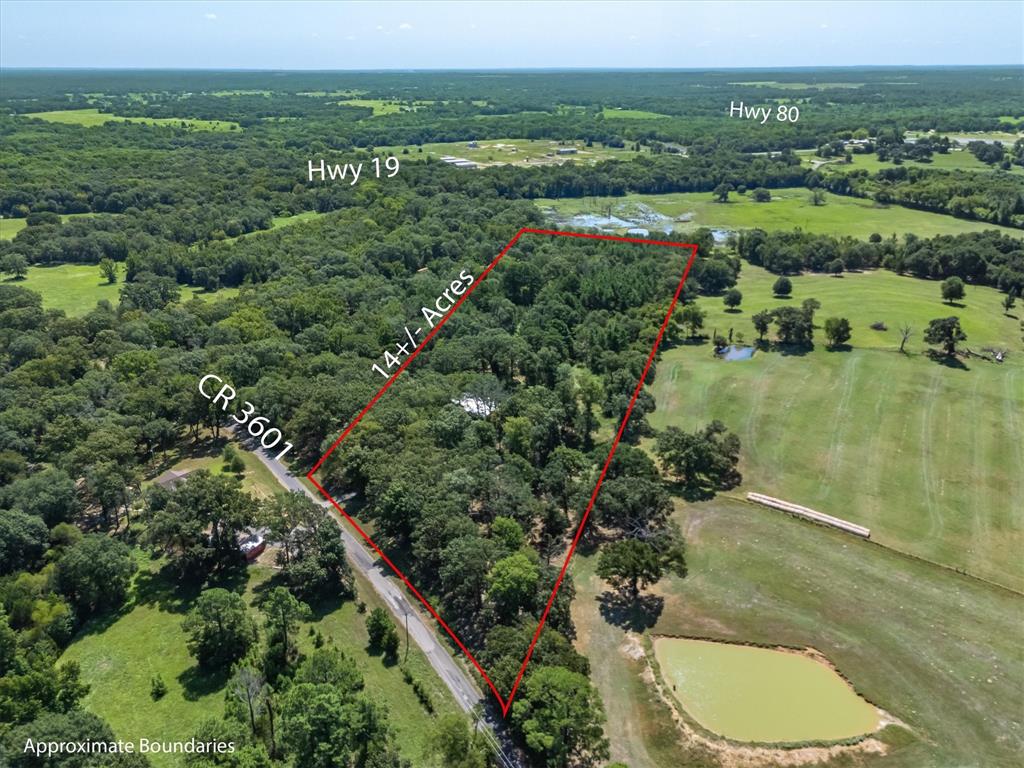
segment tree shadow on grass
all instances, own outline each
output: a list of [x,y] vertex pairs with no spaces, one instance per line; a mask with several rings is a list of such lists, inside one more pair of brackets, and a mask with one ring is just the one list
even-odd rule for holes
[[831,352],[849,352],[853,349],[851,345],[843,343],[832,346],[826,346],[826,351]]
[[189,610],[201,591],[201,585],[197,583],[181,582],[174,577],[171,566],[165,566],[156,572],[142,572],[136,578],[134,588],[135,604],[153,606],[164,612],[185,613]]
[[[371,656],[380,657],[382,665],[388,669],[397,665],[399,661],[399,654],[390,654],[385,652],[384,649],[369,642],[364,648],[367,654]],[[402,641],[404,645],[404,636]],[[400,632],[404,632],[403,628]]]
[[346,599],[340,596],[331,596],[314,601],[310,604],[311,612],[313,621],[318,622],[327,616],[339,610],[346,601]]
[[933,350],[929,350],[925,354],[933,361],[939,364],[952,369],[968,371],[970,369],[962,360],[955,356],[949,355]]
[[727,308],[723,311],[727,314],[735,315],[742,314],[743,310],[739,308]]
[[86,636],[102,634],[115,623],[132,610],[133,604],[129,602],[116,610],[108,611],[89,618],[75,635],[73,640],[77,641]]
[[780,343],[776,345],[777,351],[782,355],[787,357],[791,356],[802,357],[813,351],[814,347],[813,343],[807,344],[782,344]]
[[665,486],[666,490],[672,495],[677,496],[689,502],[709,501],[717,494],[714,488],[703,486],[690,486],[678,481],[666,481]]
[[230,678],[230,670],[226,669],[214,670],[204,670],[197,665],[193,665],[178,675],[177,679],[183,688],[183,697],[188,701],[194,701],[222,690]]
[[635,598],[616,592],[606,591],[595,598],[599,605],[599,610],[602,616],[608,623],[630,631],[641,632],[654,626],[661,614],[664,607],[664,598],[658,595],[642,594]]

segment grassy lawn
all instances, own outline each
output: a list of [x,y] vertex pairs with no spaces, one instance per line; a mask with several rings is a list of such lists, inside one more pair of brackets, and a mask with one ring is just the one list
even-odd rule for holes
[[[914,210],[897,206],[878,206],[871,200],[828,194],[825,205],[815,206],[809,202],[809,191],[803,188],[772,189],[772,202],[756,204],[749,195],[731,194],[728,203],[716,203],[710,193],[631,194],[620,197],[602,197],[559,199],[536,199],[536,205],[553,209],[558,218],[603,211],[611,205],[613,214],[622,216],[639,202],[672,219],[689,214],[690,221],[675,223],[677,230],[704,227],[731,229],[755,228],[791,230],[799,227],[806,231],[840,236],[847,235],[863,238],[876,232],[884,236],[912,232],[922,237],[995,229],[1017,237],[1024,236],[1021,230],[955,218],[941,214]],[[658,225],[651,225],[652,232],[658,230]]]
[[[399,665],[387,665],[380,656],[370,656],[366,650],[368,643],[365,621],[366,615],[376,607],[388,608],[378,597],[368,582],[357,576],[358,596],[367,604],[367,614],[359,615],[353,602],[347,602],[322,616],[315,625],[329,642],[344,649],[356,659],[365,681],[365,689],[370,697],[385,704],[389,714],[389,721],[398,736],[397,741],[403,754],[418,766],[431,729],[433,717],[424,710],[409,684],[405,683]],[[425,657],[413,642],[409,650],[408,666],[414,677],[422,681],[429,691],[437,716],[462,712],[446,685],[433,671]],[[404,657],[404,628],[400,626],[399,631],[402,641],[400,660]],[[311,643],[311,639],[304,635],[304,643]]]
[[[994,173],[995,169],[979,160],[967,150],[954,151],[944,154],[933,154],[931,163],[923,163],[916,161],[904,161],[903,166],[949,170],[963,170]],[[881,170],[899,167],[890,162],[879,160],[876,153],[852,155],[852,162],[848,164],[841,161],[831,161],[817,166],[830,171],[843,172],[864,169],[871,173],[875,173]],[[1024,176],[1024,167],[1012,166],[1010,173]],[[809,165],[815,159],[814,155],[805,155],[804,162]]]
[[[27,225],[27,219],[23,218],[4,218],[0,217],[0,240],[10,240]],[[93,217],[102,214],[90,213],[82,213],[78,214],[66,214],[60,216],[63,223],[77,218],[84,218]],[[106,215],[118,215],[116,214],[103,214]]]
[[[119,283],[110,284],[101,276],[97,265],[75,264],[64,264],[52,266],[30,266],[26,279],[18,281],[8,280],[9,284],[16,284],[40,293],[43,298],[44,309],[61,309],[71,316],[81,316],[94,309],[99,300],[105,299],[117,306],[124,266],[119,265]],[[227,288],[211,293],[197,287],[181,286],[181,298],[183,302],[195,298],[205,300],[210,297],[230,298],[238,294],[238,288]]]
[[110,122],[123,122],[180,127],[185,127],[191,130],[227,131],[239,129],[239,124],[230,121],[170,118],[126,117],[100,112],[98,108],[91,109],[63,110],[27,113],[23,117],[37,118],[49,122],[94,127]]
[[26,226],[27,222],[26,218],[0,218],[0,240],[10,240],[22,229]]
[[[914,732],[884,760],[853,756],[844,765],[1009,767],[1024,743],[1020,720],[1024,696],[1019,684],[1023,671],[1019,643],[1023,598],[843,534],[721,496],[714,501],[677,507],[676,516],[687,538],[689,575],[684,579],[669,577],[652,590],[665,601],[659,614],[635,612],[629,620],[657,634],[697,636],[713,639],[814,647],[826,655],[864,697],[907,723]],[[595,661],[594,678],[609,709],[608,729],[614,756],[634,768],[705,764],[671,745],[664,709],[636,677],[638,664],[621,655],[625,630],[602,617],[595,599],[604,587],[593,574],[594,558],[581,557],[571,566],[579,592],[573,607],[582,646]]]
[[792,82],[766,81],[745,81],[729,83],[732,85],[745,86],[759,88],[768,88],[786,90],[818,90],[842,88],[843,89],[854,89],[863,87],[866,83],[856,82],[830,82],[814,83]]
[[[223,712],[225,676],[200,674],[188,651],[181,623],[197,595],[178,593],[159,571],[160,562],[147,560],[140,552],[140,571],[136,578],[132,600],[114,620],[99,620],[88,623],[64,653],[63,660],[75,660],[81,665],[83,680],[91,686],[83,706],[107,720],[121,739],[156,738],[163,740],[189,740],[200,722],[209,717],[220,718]],[[253,566],[248,571],[247,596],[252,597],[253,589],[272,575],[272,570]],[[149,696],[151,678],[159,674],[167,685],[168,693],[157,702]],[[181,765],[179,757],[167,755],[150,755],[152,762],[158,768]]]
[[[215,442],[211,440],[195,445],[189,445],[189,450],[177,454],[169,453],[169,461],[161,468],[186,471],[204,469],[213,474],[223,473],[224,462],[221,453],[227,441],[223,440]],[[284,491],[268,469],[255,455],[243,449],[235,442],[246,468],[240,477],[243,490],[254,495],[258,499],[266,499]]]
[[[188,740],[203,719],[222,717],[227,675],[201,675],[188,651],[181,623],[198,594],[180,590],[158,570],[160,562],[150,560],[140,553],[140,568],[131,602],[118,616],[88,624],[64,653],[63,660],[76,660],[82,667],[83,680],[92,687],[83,705],[106,719],[120,738],[158,737],[163,740]],[[421,758],[434,718],[422,707],[397,665],[385,664],[380,657],[368,654],[365,615],[359,615],[354,602],[334,603],[314,607],[313,620],[303,624],[297,636],[301,652],[308,653],[314,648],[308,628],[318,629],[327,641],[354,657],[363,675],[368,696],[386,707],[401,752],[415,764]],[[429,690],[437,716],[461,712],[444,683],[434,673],[415,645],[410,648],[408,668]],[[246,599],[252,606],[258,591],[268,586],[276,571],[259,565],[247,568]],[[371,610],[381,604],[368,583],[357,577],[358,594]],[[169,690],[161,700],[153,701],[149,694],[151,678],[159,673]],[[178,756],[151,755],[155,768],[168,768],[182,765]]]
[[[939,301],[938,284],[880,271],[836,278],[813,274],[795,277],[792,300],[771,298],[773,275],[745,263],[738,288],[745,294],[741,313],[727,314],[718,298],[702,298],[698,303],[708,311],[705,331],[740,332],[748,342],[756,337],[749,316],[760,309],[798,303],[811,296],[819,300],[818,326],[829,316],[849,317],[853,328],[852,351],[827,351],[819,330],[814,351],[800,356],[763,351],[748,361],[725,362],[714,358],[708,345],[682,345],[664,352],[652,390],[658,409],[648,418],[656,429],[673,424],[689,430],[717,417],[741,437],[743,488],[781,497],[871,527],[873,540],[1023,590],[1024,572],[1018,556],[1024,546],[1024,373],[1016,319],[1003,316],[999,294],[992,288],[969,287],[965,307],[951,307]],[[965,370],[941,365],[923,355],[922,331],[930,318],[959,315],[971,349],[997,344],[1012,351],[1004,365],[968,359]],[[906,321],[915,329],[904,356],[898,353],[898,326]],[[879,332],[868,326],[883,320],[890,330]]]
[[433,104],[433,101],[425,101],[417,100],[412,107],[398,101],[377,99],[351,98],[347,98],[337,103],[342,106],[351,106],[372,108],[374,117],[405,112],[416,111],[417,107]]
[[[641,153],[628,149],[609,148],[598,144],[587,148],[582,141],[563,143],[543,139],[537,140],[504,138],[481,140],[475,148],[468,147],[468,142],[429,143],[422,145],[422,153],[417,145],[383,147],[377,148],[379,153],[397,154],[403,161],[407,157],[402,151],[408,149],[408,158],[421,159],[429,155],[437,158],[448,155],[475,161],[483,165],[496,164],[506,164],[523,165],[539,163],[559,163],[569,160],[590,163],[611,159],[632,159]],[[566,147],[574,147],[578,150],[575,155],[560,156],[556,154],[557,150]]]
[[295,224],[315,219],[322,214],[315,211],[307,211],[289,216],[276,216],[272,218],[272,229],[289,226]]
[[643,120],[664,118],[669,116],[663,114],[640,110],[617,108],[611,108],[605,107],[602,112],[602,116],[606,118],[617,119],[636,119]]

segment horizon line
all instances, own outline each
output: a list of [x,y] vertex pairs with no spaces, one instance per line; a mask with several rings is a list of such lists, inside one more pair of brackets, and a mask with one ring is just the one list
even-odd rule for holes
[[839,64],[817,65],[777,65],[742,67],[618,67],[584,66],[490,67],[447,67],[341,68],[235,67],[140,66],[7,66],[0,63],[0,72],[225,72],[248,73],[286,72],[293,73],[374,73],[504,72],[517,73],[564,72],[705,72],[802,70],[813,71],[855,69],[945,69],[1018,68],[1024,72],[1024,62],[1016,63],[951,64]]

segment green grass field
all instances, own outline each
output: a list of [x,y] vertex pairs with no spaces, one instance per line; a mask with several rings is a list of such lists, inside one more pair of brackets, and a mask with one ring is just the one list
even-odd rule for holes
[[229,121],[169,118],[125,117],[100,112],[98,108],[91,109],[63,110],[29,113],[22,116],[62,124],[79,125],[85,127],[95,127],[110,122],[121,122],[178,127],[183,127],[194,130],[226,131],[239,129],[239,124]]
[[[772,202],[755,203],[749,195],[731,194],[728,203],[716,203],[710,193],[629,194],[621,197],[601,197],[558,199],[538,199],[534,202],[542,208],[551,208],[559,218],[605,210],[611,205],[613,214],[621,216],[639,203],[673,219],[689,213],[690,221],[674,223],[678,231],[699,227],[730,229],[756,228],[792,230],[798,227],[809,232],[865,238],[874,232],[886,236],[911,232],[923,237],[995,229],[1017,237],[1024,237],[1024,231],[891,205],[882,207],[870,200],[827,194],[825,205],[815,206],[809,202],[809,191],[803,188],[772,189]],[[657,225],[651,225],[651,232],[658,231]]]
[[[903,166],[908,167],[930,168],[944,170],[963,170],[993,173],[994,169],[979,160],[972,154],[964,149],[943,154],[933,154],[931,163],[923,163],[915,161],[904,161]],[[819,164],[818,168],[830,171],[843,172],[864,169],[873,174],[880,170],[898,167],[892,163],[879,160],[876,153],[854,155],[850,164],[835,160]],[[1010,173],[1024,175],[1024,167],[1012,166]],[[812,154],[804,156],[804,163],[811,167],[815,158]]]
[[[94,623],[86,627],[64,653],[63,660],[79,661],[85,682],[92,686],[84,706],[105,718],[120,737],[151,733],[164,740],[187,740],[205,717],[222,717],[226,677],[200,675],[187,651],[185,635],[180,625],[196,596],[181,599],[156,571],[156,564],[146,560],[137,583],[134,602],[110,624]],[[368,655],[364,616],[360,615],[352,602],[318,609],[312,622],[304,623],[299,633],[300,650],[307,653],[313,649],[308,627],[317,627],[327,640],[355,658],[372,697],[386,705],[402,753],[414,762],[421,757],[433,719],[419,703],[397,665],[387,667],[378,656]],[[437,678],[416,646],[411,647],[408,668],[427,686],[439,715],[460,711],[443,682]],[[251,565],[245,594],[251,604],[256,587],[273,576],[274,570]],[[168,686],[168,695],[155,703],[149,695],[150,679],[158,673]],[[368,583],[357,577],[359,596],[371,610],[381,604]],[[153,756],[155,768],[180,765],[175,756]]]
[[[7,284],[15,284],[42,294],[44,309],[61,309],[71,316],[84,315],[95,307],[97,300],[106,299],[116,306],[119,300],[119,294],[124,269],[119,264],[119,283],[110,285],[101,277],[98,265],[65,264],[53,266],[30,266],[26,279],[16,281],[8,279]],[[214,297],[219,299],[230,298],[237,295],[239,288],[224,288],[211,294],[197,287],[181,286],[181,298],[183,302],[195,298],[204,300]]]
[[10,240],[28,224],[26,218],[0,218],[0,240]]
[[[727,334],[733,328],[749,342],[756,337],[749,317],[760,309],[791,304],[813,297],[819,300],[818,326],[829,316],[849,317],[853,327],[851,351],[826,351],[820,329],[814,351],[801,356],[764,352],[747,361],[724,362],[714,358],[708,345],[682,345],[664,352],[652,390],[658,407],[649,420],[657,429],[673,424],[690,430],[717,417],[742,438],[743,490],[763,492],[869,526],[874,540],[1018,589],[1024,589],[1024,571],[1018,557],[1024,546],[1024,370],[1017,320],[1003,315],[998,292],[988,287],[969,287],[964,307],[950,307],[939,300],[939,284],[880,271],[836,278],[809,274],[793,278],[793,299],[772,299],[773,275],[745,263],[738,286],[745,296],[741,312],[728,315],[719,299],[703,298],[698,303],[708,311],[706,330]],[[1004,365],[969,359],[963,371],[927,359],[921,334],[930,318],[958,315],[972,349],[998,345],[1012,351]],[[906,354],[898,354],[898,327],[906,321],[915,329]],[[879,320],[890,328],[882,333],[868,327]]]
[[[1019,648],[1024,598],[844,534],[759,507],[721,497],[710,502],[678,506],[676,516],[687,539],[688,577],[664,579],[653,591],[665,601],[660,614],[633,613],[629,619],[657,634],[816,648],[832,661],[860,694],[903,721],[912,729],[882,736],[893,744],[888,758],[850,757],[838,763],[845,766],[884,765],[893,768],[1011,766],[1024,745],[1020,718],[1024,696],[1019,684],[1024,668]],[[573,608],[583,650],[595,661],[593,676],[609,711],[607,730],[615,758],[634,768],[716,765],[694,748],[678,745],[666,708],[640,679],[641,665],[624,654],[625,630],[601,617],[596,599],[604,587],[594,573],[595,557],[577,557],[571,567],[578,592]]]
[[858,82],[829,82],[815,83],[793,82],[765,81],[746,81],[744,82],[734,82],[729,85],[733,85],[760,88],[768,88],[786,90],[813,90],[836,89],[855,89],[863,87],[866,83]]
[[[23,218],[0,218],[0,240],[11,240],[20,231],[26,227],[27,223],[27,219]],[[97,216],[101,214],[92,213],[82,213],[78,214],[66,214],[60,216],[63,223],[77,218],[85,218]],[[102,214],[103,215],[119,215],[117,214]]]
[[396,102],[377,99],[357,99],[353,98],[339,101],[338,104],[344,106],[351,106],[372,108],[374,116],[393,114],[403,111],[402,106]]
[[[483,165],[496,164],[510,164],[559,163],[570,159],[578,163],[590,163],[611,159],[631,159],[641,154],[630,149],[609,148],[598,144],[587,148],[582,141],[563,144],[553,141],[504,138],[481,140],[476,148],[469,147],[467,142],[430,143],[422,145],[422,153],[418,145],[381,147],[377,148],[378,153],[388,153],[396,155],[403,159],[422,159],[426,156],[440,157],[449,155],[475,161]],[[577,155],[557,156],[557,148],[571,146],[578,148]],[[407,148],[409,155],[403,154]]]
[[667,115],[641,110],[618,108],[609,108],[605,107],[601,114],[607,119],[626,119],[643,120],[658,119],[668,117]]

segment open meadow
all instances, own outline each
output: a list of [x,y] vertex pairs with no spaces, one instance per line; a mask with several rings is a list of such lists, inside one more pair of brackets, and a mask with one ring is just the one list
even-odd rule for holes
[[880,738],[890,746],[887,759],[848,755],[836,764],[847,766],[876,765],[898,768],[928,766],[1009,767],[1024,744],[1024,694],[1017,683],[1024,671],[1016,639],[1024,614],[1023,597],[838,532],[740,501],[720,497],[710,502],[677,505],[676,517],[688,542],[688,577],[668,577],[653,589],[656,607],[648,613],[638,609],[625,616],[603,616],[598,598],[606,587],[594,573],[596,557],[576,557],[571,569],[579,593],[573,607],[582,649],[595,660],[594,677],[608,708],[608,728],[613,757],[635,768],[715,765],[697,745],[680,743],[667,707],[643,680],[644,665],[635,641],[627,641],[627,630],[740,642],[815,648],[826,656],[863,697],[904,722],[910,729],[888,727]]
[[[770,289],[775,276],[745,263],[738,286],[745,298],[740,312],[727,313],[720,299],[701,298],[698,305],[707,310],[706,332],[741,333],[748,343],[757,338],[749,317],[759,310],[817,299],[822,304],[815,317],[819,327],[830,316],[848,317],[854,330],[848,351],[828,351],[818,328],[815,349],[802,355],[762,351],[749,360],[726,362],[713,357],[710,344],[681,345],[664,352],[652,390],[658,407],[649,420],[657,429],[672,425],[691,430],[717,417],[741,437],[742,490],[762,492],[868,526],[874,540],[1017,589],[1024,589],[1024,570],[1018,558],[1024,544],[1024,364],[1021,358],[1017,320],[1003,314],[998,293],[990,288],[969,286],[964,306],[952,307],[939,300],[939,283],[898,276],[886,271],[848,274],[842,278],[819,275],[794,276],[792,299],[775,299]],[[973,358],[957,368],[928,359],[921,333],[931,318],[959,315],[970,349],[997,346],[1011,350],[1004,365]],[[900,324],[908,322],[914,331],[904,354],[898,353]],[[868,326],[881,320],[889,330],[877,331]]]
[[[7,284],[14,284],[34,291],[42,295],[44,309],[59,309],[71,316],[83,315],[94,309],[98,301],[107,299],[113,307],[117,305],[123,278],[123,270],[119,264],[119,281],[111,285],[100,274],[99,267],[94,264],[62,264],[50,266],[31,266],[24,280],[8,280]],[[208,292],[201,288],[192,286],[180,286],[182,302],[196,298],[203,300],[214,297],[219,299],[230,298],[238,293],[239,288],[224,288],[214,292]]]
[[[158,734],[162,740],[189,739],[202,719],[222,717],[227,676],[201,673],[186,648],[186,636],[180,625],[199,593],[182,589],[161,570],[165,560],[148,558],[140,549],[136,554],[139,566],[129,603],[116,615],[89,623],[64,653],[63,659],[80,662],[84,681],[92,687],[84,705],[109,721],[116,735],[126,739],[136,734]],[[360,614],[354,601],[335,601],[313,606],[313,619],[302,624],[297,637],[300,651],[307,654],[314,648],[310,628],[354,658],[364,678],[367,690],[386,705],[404,756],[415,763],[421,757],[434,717],[460,711],[444,682],[436,676],[417,646],[411,646],[407,665],[414,677],[423,683],[435,707],[435,715],[428,714],[405,681],[398,665],[385,664],[379,655],[369,653],[364,614]],[[244,580],[217,585],[243,592],[260,624],[254,602],[263,591],[275,585],[276,569],[263,564],[248,566]],[[245,464],[243,489],[262,499],[281,489],[264,465],[249,451],[238,450]],[[220,471],[223,462],[218,453],[195,452],[187,457],[169,456],[173,469]],[[356,572],[358,599],[365,603],[368,611],[384,604],[367,582]],[[151,679],[158,674],[168,686],[168,694],[156,702],[149,695]],[[179,765],[175,757],[157,755],[152,758],[155,768]]]
[[[875,232],[887,237],[892,234],[914,233],[923,238],[936,235],[997,230],[1018,237],[1022,235],[1020,230],[892,205],[878,205],[872,200],[828,194],[824,205],[816,206],[809,201],[809,190],[802,188],[771,189],[772,201],[763,203],[754,202],[750,195],[731,194],[727,203],[716,202],[711,193],[630,194],[619,197],[594,197],[567,199],[538,199],[534,202],[544,210],[551,210],[560,223],[578,214],[605,212],[610,208],[613,215],[627,218],[637,205],[643,205],[671,219],[681,219],[671,223],[677,232],[699,227],[717,228],[730,230],[753,228],[790,230],[798,228],[808,232],[864,238]],[[657,233],[660,225],[652,224],[650,230]]]
[[49,122],[87,127],[95,127],[111,122],[123,122],[184,128],[192,130],[225,131],[240,129],[236,122],[221,120],[134,117],[127,117],[106,113],[101,113],[97,107],[90,109],[60,110],[31,113],[25,113],[25,117],[36,118]]
[[[919,168],[945,170],[962,170],[986,173],[996,173],[997,169],[980,161],[971,153],[965,150],[954,150],[945,154],[935,153],[929,163],[912,160],[904,160],[902,166],[910,168]],[[845,163],[841,158],[824,161],[810,153],[802,156],[803,162],[810,167],[831,171],[846,172],[863,169],[873,174],[881,170],[899,167],[891,162],[879,160],[876,152],[867,154],[853,154],[851,163]],[[1012,165],[1010,170],[1005,172],[1024,176],[1024,167]]]

